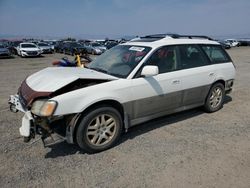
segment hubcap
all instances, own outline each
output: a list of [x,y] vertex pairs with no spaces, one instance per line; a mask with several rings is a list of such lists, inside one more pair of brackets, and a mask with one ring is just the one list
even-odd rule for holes
[[212,108],[217,108],[220,104],[222,100],[222,92],[221,88],[217,87],[215,87],[212,92],[211,96],[210,97],[210,104]]
[[106,144],[114,137],[116,130],[116,122],[114,118],[110,115],[106,114],[103,114],[96,116],[90,123],[87,128],[87,138],[89,142],[90,143],[96,146],[101,146]]

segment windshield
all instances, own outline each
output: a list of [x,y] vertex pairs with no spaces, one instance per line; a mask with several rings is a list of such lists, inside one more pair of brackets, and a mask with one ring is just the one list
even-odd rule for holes
[[24,48],[35,48],[37,47],[33,44],[21,44],[21,47]]
[[150,47],[135,46],[129,45],[119,45],[107,51],[92,62],[89,64],[88,68],[96,70],[100,72],[103,72],[114,76],[122,78],[126,78],[129,74],[132,71],[151,49]]

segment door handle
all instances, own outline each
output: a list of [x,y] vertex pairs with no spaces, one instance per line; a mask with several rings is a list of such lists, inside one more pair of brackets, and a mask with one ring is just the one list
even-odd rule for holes
[[180,82],[180,80],[173,80],[172,83],[175,84],[179,84]]
[[209,73],[210,78],[211,77],[214,76],[214,75],[213,71],[212,73]]

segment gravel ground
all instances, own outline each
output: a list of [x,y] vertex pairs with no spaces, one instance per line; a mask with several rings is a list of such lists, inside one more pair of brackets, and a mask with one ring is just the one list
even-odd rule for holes
[[63,142],[52,146],[48,148],[44,148],[41,141],[25,144],[18,131],[21,121],[22,113],[15,114],[8,111],[7,99],[10,94],[15,94],[21,82],[29,75],[45,67],[50,66],[52,61],[61,58],[61,54],[53,54],[38,58],[24,58],[16,57],[12,59],[0,59],[0,149],[0,187],[130,187],[174,187],[193,188],[198,187],[239,188],[250,188],[250,72],[250,47],[241,47],[228,50],[237,67],[237,75],[233,93],[227,98],[223,109],[213,114],[208,114],[199,109],[191,110],[151,121],[130,129],[128,133],[123,136],[120,143],[116,147],[104,152],[92,155],[81,152],[78,147]]

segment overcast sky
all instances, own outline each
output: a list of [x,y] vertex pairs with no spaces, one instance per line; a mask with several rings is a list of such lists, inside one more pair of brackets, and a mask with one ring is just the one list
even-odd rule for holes
[[17,35],[48,36],[67,36],[96,35],[104,35],[109,37],[129,35],[140,35],[156,33],[164,33],[169,32],[183,34],[200,34],[216,36],[250,34],[250,0],[0,0],[0,34]]

